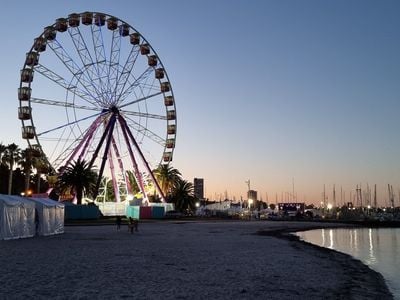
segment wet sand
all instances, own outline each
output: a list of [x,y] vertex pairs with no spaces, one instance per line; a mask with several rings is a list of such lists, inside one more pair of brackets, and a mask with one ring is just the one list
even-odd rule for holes
[[[124,225],[119,232],[115,226],[66,226],[64,235],[7,241],[0,241],[0,299],[19,299],[24,298],[45,299],[49,298],[62,299],[296,299],[393,299],[381,275],[350,256],[285,237],[281,233],[290,230],[301,230],[315,227],[315,223],[251,221],[243,222],[183,222],[163,221],[140,223],[138,233],[130,234]],[[340,224],[317,224],[318,228],[340,226]]]

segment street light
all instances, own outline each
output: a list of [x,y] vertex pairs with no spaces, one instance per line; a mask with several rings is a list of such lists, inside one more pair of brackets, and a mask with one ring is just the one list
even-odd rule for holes
[[251,210],[251,206],[253,203],[253,199],[248,199],[249,210],[250,208]]
[[249,217],[250,221],[252,217],[251,208],[251,207],[253,203],[253,199],[248,199],[248,203],[249,213]]

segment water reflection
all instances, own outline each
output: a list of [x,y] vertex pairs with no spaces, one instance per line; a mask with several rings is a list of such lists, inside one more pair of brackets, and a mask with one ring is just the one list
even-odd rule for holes
[[393,293],[400,300],[400,260],[399,256],[400,246],[398,240],[400,237],[400,229],[394,228],[354,228],[352,229],[320,229],[296,233],[300,238],[314,244],[346,253],[351,255],[359,259],[383,275],[387,281]]
[[372,235],[372,229],[370,228],[368,229],[369,245],[369,259],[366,263],[370,265],[376,263],[376,259],[374,253],[374,245]]

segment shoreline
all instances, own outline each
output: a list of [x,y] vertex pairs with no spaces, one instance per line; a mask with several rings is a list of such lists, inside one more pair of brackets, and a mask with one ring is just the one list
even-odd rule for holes
[[[395,299],[388,286],[386,281],[382,274],[374,270],[360,260],[350,255],[333,249],[325,248],[303,240],[302,240],[293,233],[298,232],[326,228],[332,228],[333,227],[328,227],[315,225],[310,225],[309,227],[299,228],[293,228],[287,227],[268,230],[261,230],[256,233],[260,235],[270,236],[291,241],[298,244],[300,249],[309,247],[328,255],[339,263],[343,262],[343,258],[349,262],[345,266],[345,268],[349,269],[351,274],[350,279],[343,291],[343,293],[338,295],[340,298],[343,297],[347,299],[370,298]],[[354,227],[359,228],[367,227],[369,226],[359,222],[352,223],[342,223],[343,227],[338,223],[333,223],[339,226],[332,226],[335,228],[350,228]]]
[[63,235],[6,241],[0,241],[0,264],[3,270],[0,274],[0,298],[47,298],[67,299],[71,298],[154,299],[294,299],[351,299],[372,298],[393,299],[382,276],[351,256],[303,242],[293,236],[284,236],[289,232],[321,228],[343,227],[343,224],[317,224],[301,222],[280,222],[256,221],[222,222],[218,221],[204,222],[169,221],[165,222],[144,222],[139,225],[139,233],[129,234],[125,225],[119,232],[114,226],[105,225],[93,226],[67,226]]

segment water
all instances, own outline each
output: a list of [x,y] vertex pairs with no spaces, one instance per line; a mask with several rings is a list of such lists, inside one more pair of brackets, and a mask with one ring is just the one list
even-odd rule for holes
[[302,239],[316,245],[336,250],[350,255],[360,260],[371,268],[383,275],[392,293],[396,299],[400,299],[400,228],[353,228],[349,229],[321,229],[295,233]]

